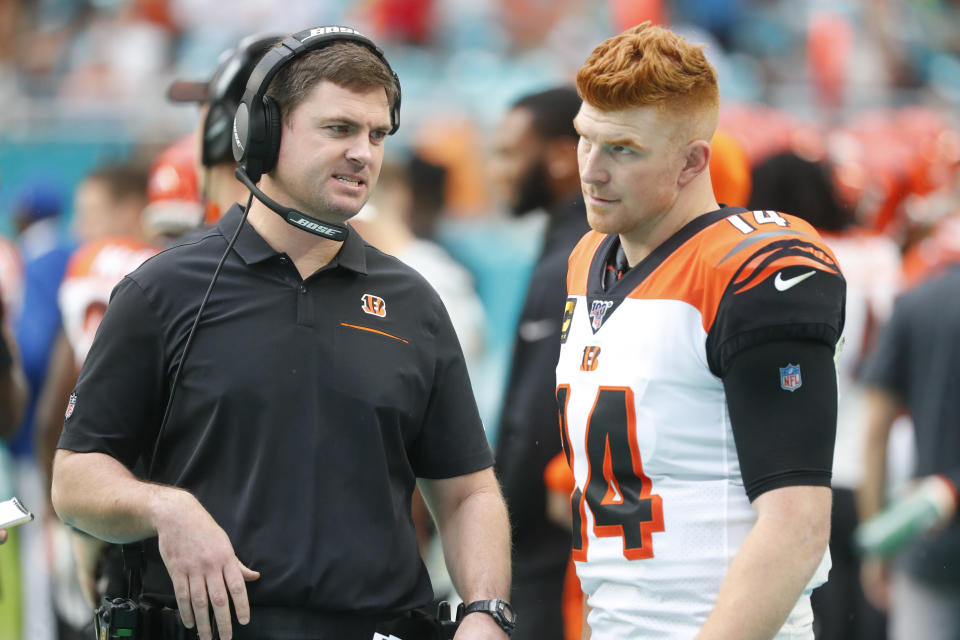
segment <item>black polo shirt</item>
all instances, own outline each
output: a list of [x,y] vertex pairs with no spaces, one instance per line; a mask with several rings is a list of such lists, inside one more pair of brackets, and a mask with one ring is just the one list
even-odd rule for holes
[[[161,438],[152,480],[189,489],[227,532],[241,561],[262,576],[247,586],[252,606],[299,607],[332,612],[393,613],[429,603],[434,595],[420,558],[410,512],[415,477],[448,478],[490,467],[492,460],[458,341],[439,296],[413,269],[367,245],[352,229],[334,261],[304,280],[287,256],[277,252],[246,224],[211,294],[184,365],[170,418]],[[79,378],[59,448],[110,454],[131,469],[152,450],[180,353],[212,273],[240,219],[240,206],[234,206],[214,228],[150,259],[117,286]],[[148,546],[145,591],[172,603],[172,587],[157,555],[155,538]]]

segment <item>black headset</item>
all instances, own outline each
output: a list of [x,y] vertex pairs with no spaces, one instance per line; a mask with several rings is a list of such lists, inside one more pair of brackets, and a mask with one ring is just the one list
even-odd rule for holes
[[280,145],[281,133],[281,110],[276,101],[266,95],[270,82],[279,70],[295,58],[337,42],[353,42],[363,45],[382,61],[393,77],[396,90],[396,99],[390,109],[391,126],[390,135],[399,128],[400,84],[397,75],[390,66],[381,50],[369,39],[354,29],[342,26],[323,26],[299,32],[288,37],[264,55],[250,74],[242,100],[236,111],[232,133],[233,156],[251,182],[256,183],[262,175],[272,169],[276,161]]
[[240,41],[236,48],[227,51],[223,54],[215,71],[209,81],[207,97],[208,110],[202,128],[203,140],[201,158],[204,166],[211,167],[227,160],[233,161],[232,146],[232,124],[251,71],[267,50],[282,41],[283,34],[258,34],[249,36]]

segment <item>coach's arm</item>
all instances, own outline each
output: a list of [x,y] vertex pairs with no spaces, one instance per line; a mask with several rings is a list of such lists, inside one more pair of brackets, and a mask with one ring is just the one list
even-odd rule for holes
[[[508,601],[510,588],[510,537],[507,510],[492,468],[456,477],[437,480],[420,480],[420,487],[437,524],[443,546],[445,559],[457,591],[465,603],[495,598]],[[476,613],[465,617],[456,635],[456,640],[505,640],[507,636],[488,614]]]
[[241,624],[248,622],[250,617],[245,582],[259,577],[258,573],[245,567],[236,556],[227,534],[193,495],[179,488],[141,481],[113,457],[97,452],[83,453],[60,449],[55,453],[51,495],[54,509],[65,523],[108,542],[129,543],[158,535],[160,553],[173,582],[181,618],[188,628],[196,625],[201,640],[210,640],[212,633],[207,604],[212,605],[220,637],[224,640],[232,638],[229,601],[232,600]]

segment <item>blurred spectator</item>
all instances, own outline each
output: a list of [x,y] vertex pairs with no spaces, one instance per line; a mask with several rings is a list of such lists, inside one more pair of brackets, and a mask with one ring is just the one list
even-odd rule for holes
[[571,532],[548,519],[544,469],[561,448],[556,408],[554,370],[559,355],[561,323],[565,299],[567,258],[575,244],[588,230],[577,162],[577,134],[572,125],[581,103],[574,87],[565,86],[523,96],[504,114],[494,133],[492,171],[504,202],[517,217],[539,209],[546,212],[549,220],[516,331],[511,367],[503,400],[496,446],[496,467],[511,516],[514,555],[511,603],[524,614],[513,637],[517,639],[560,640],[563,635],[561,601],[571,544]]
[[0,235],[0,303],[3,307],[5,321],[11,327],[15,327],[21,311],[23,297],[24,277],[24,270],[23,261],[17,244],[6,236]]
[[411,199],[409,225],[414,234],[421,239],[435,239],[437,223],[446,211],[445,190],[447,172],[445,168],[427,161],[415,153],[409,157],[406,168]]
[[[60,188],[51,178],[35,178],[23,188],[14,200],[12,215],[24,264],[23,306],[16,327],[16,336],[29,391],[27,404],[19,431],[9,443],[16,467],[16,494],[42,518],[42,506],[46,501],[34,453],[35,413],[42,386],[47,375],[51,351],[60,326],[60,316],[56,300],[56,292],[62,279],[72,247],[71,243],[62,239],[60,219],[63,203]],[[24,530],[19,537],[21,566],[42,569],[24,571],[21,592],[24,605],[24,628],[30,630],[38,640],[44,640],[52,635],[48,581],[43,567],[44,547],[42,528],[32,527]]]
[[937,222],[928,233],[905,252],[903,259],[904,285],[909,288],[931,277],[938,275],[946,268],[955,263],[960,262],[960,210]]
[[[20,420],[27,400],[27,383],[19,362],[19,354],[7,316],[4,305],[0,305],[0,441],[5,441],[11,438],[15,433],[20,424]],[[0,288],[5,286],[4,280],[0,279]],[[0,495],[0,501],[8,497]]]
[[369,0],[362,4],[362,10],[366,12],[373,29],[372,35],[377,42],[389,42],[423,46],[431,43],[435,35],[436,21],[436,0]]
[[[861,517],[865,521],[878,513],[883,506],[887,469],[887,442],[894,419],[905,409],[913,420],[917,454],[914,477],[919,480],[938,473],[955,479],[960,465],[960,396],[955,392],[960,382],[957,365],[960,355],[960,265],[954,264],[941,275],[903,294],[897,302],[892,315],[869,362],[864,377],[869,387],[867,410],[868,429],[865,447],[865,472],[858,497]],[[954,517],[937,533],[911,544],[888,565],[883,558],[865,558],[862,571],[864,590],[876,606],[889,610],[891,640],[927,639],[944,640],[960,637],[960,519]],[[952,495],[956,509],[956,484]]]
[[[107,306],[112,289],[126,275],[175,238],[202,225],[203,211],[197,185],[197,149],[192,135],[175,141],[155,157],[148,174],[135,165],[120,172],[117,167],[105,167],[91,173],[78,191],[78,212],[82,225],[92,237],[72,255],[58,296],[64,327],[52,357],[51,371],[42,398],[43,411],[38,411],[38,458],[43,468],[48,495],[53,454],[62,429],[65,408],[69,412],[68,399]],[[46,523],[51,548],[53,599],[58,619],[60,639],[88,637],[92,610],[110,588],[110,595],[123,595],[123,583],[118,552],[88,536],[72,532],[53,517]],[[135,213],[136,204],[141,204],[141,212]]]
[[143,166],[117,163],[102,165],[86,176],[75,192],[73,228],[78,242],[84,243],[109,236],[118,235],[129,237],[142,237],[141,214],[146,203],[147,183],[147,172]]
[[11,444],[11,451],[26,462],[32,457],[33,420],[34,408],[46,374],[51,346],[60,326],[60,319],[56,304],[56,291],[62,278],[72,246],[61,238],[60,216],[63,208],[62,197],[58,186],[51,179],[39,178],[27,185],[15,199],[12,215],[24,264],[24,291],[23,306],[16,330],[24,371],[30,387],[30,395],[21,430]]
[[832,483],[834,493],[830,549],[833,565],[826,584],[814,591],[812,598],[818,640],[868,640],[882,636],[883,620],[865,599],[859,580],[860,566],[851,537],[858,520],[854,495],[862,477],[864,430],[864,394],[859,377],[860,364],[874,342],[876,327],[887,319],[900,283],[900,255],[897,245],[888,238],[854,224],[852,211],[841,203],[835,193],[829,167],[825,164],[804,159],[793,153],[773,154],[753,168],[754,189],[749,202],[750,209],[771,209],[796,215],[813,225],[836,256],[847,281],[844,328],[838,354],[837,369],[840,388]]
[[[24,574],[28,603],[25,628],[36,629],[38,638],[47,637],[50,614],[48,602],[52,599],[60,636],[71,637],[78,625],[87,624],[90,619],[90,609],[80,609],[76,589],[63,588],[62,569],[57,567],[63,555],[55,552],[58,534],[48,517],[49,487],[49,460],[43,445],[46,431],[51,420],[61,422],[66,399],[51,397],[49,388],[57,386],[57,381],[73,373],[73,360],[62,335],[60,310],[57,297],[73,246],[61,245],[56,251],[56,273],[49,266],[43,288],[43,308],[30,304],[31,294],[29,275],[31,263],[27,262],[28,277],[21,326],[45,327],[44,339],[43,368],[31,382],[32,405],[19,440],[24,440],[29,456],[21,472],[21,496],[36,511],[37,519],[46,526],[32,528],[30,535],[24,534],[23,562],[34,569]],[[141,235],[140,214],[145,203],[146,171],[134,165],[102,165],[88,175],[74,193],[74,223],[77,238],[84,243],[115,234]],[[54,237],[58,232],[55,219],[47,214],[40,220],[48,220],[52,228],[47,233]],[[45,206],[34,205],[34,209],[48,212],[54,208],[47,201]],[[24,364],[26,370],[27,356],[24,349]]]

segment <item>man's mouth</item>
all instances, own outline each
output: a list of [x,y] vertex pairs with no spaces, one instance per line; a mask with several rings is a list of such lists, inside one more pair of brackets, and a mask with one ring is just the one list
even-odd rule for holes
[[341,175],[333,175],[335,179],[353,187],[358,187],[365,183],[361,180]]

